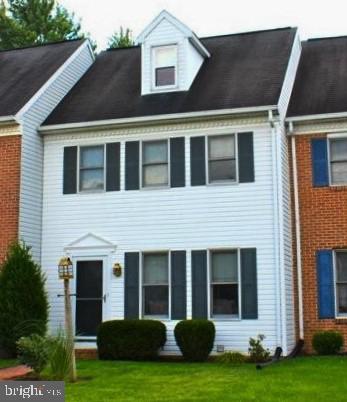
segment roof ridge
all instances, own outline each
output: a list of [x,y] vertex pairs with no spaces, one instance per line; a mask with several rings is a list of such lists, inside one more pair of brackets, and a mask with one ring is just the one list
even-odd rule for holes
[[[347,39],[347,35],[339,35],[337,36],[321,37],[314,38],[310,38],[306,40],[306,42],[321,41],[326,40],[343,39]],[[304,40],[303,42],[305,42]]]
[[203,40],[206,39],[210,39],[224,37],[241,35],[245,35],[249,34],[260,33],[269,32],[286,30],[293,29],[297,29],[297,27],[294,27],[288,26],[286,27],[282,27],[269,29],[257,30],[251,31],[239,32],[227,34],[215,35],[203,37],[199,37],[199,39]]
[[6,52],[10,52],[18,50],[22,50],[34,48],[47,46],[51,45],[55,45],[65,43],[81,41],[86,40],[86,38],[78,38],[76,39],[70,39],[52,42],[49,42],[40,44],[36,44],[20,47],[15,48],[11,49],[0,49],[0,53]]
[[133,46],[120,47],[112,48],[108,48],[100,52],[101,53],[109,51],[128,50],[126,49],[138,48],[141,46],[139,45],[131,45]]

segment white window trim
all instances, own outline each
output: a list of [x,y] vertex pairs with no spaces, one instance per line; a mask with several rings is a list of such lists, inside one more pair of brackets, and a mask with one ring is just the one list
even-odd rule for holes
[[[207,185],[212,186],[224,185],[239,184],[238,151],[238,133],[219,133],[217,134],[207,135],[205,138],[205,153],[206,157],[205,158],[206,180]],[[209,138],[225,136],[229,136],[227,135],[234,135],[235,141],[235,180],[228,179],[226,180],[210,181],[209,172]]]
[[[152,319],[162,321],[171,321],[171,285],[172,287],[171,278],[171,250],[146,250],[144,251],[140,251],[140,258],[139,281],[139,317],[142,319]],[[144,254],[163,254],[165,253],[168,257],[168,315],[163,316],[159,315],[144,315],[144,301],[143,280],[144,258]]]
[[[77,193],[80,194],[85,194],[102,193],[106,192],[106,172],[107,168],[106,163],[106,144],[102,144],[98,143],[100,144],[94,144],[78,145],[77,160]],[[103,152],[104,160],[103,171],[104,175],[103,180],[103,189],[99,189],[83,190],[80,189],[80,173],[81,171],[80,166],[80,162],[81,148],[87,148],[90,147],[103,147]]]
[[[208,316],[210,320],[217,321],[241,321],[242,313],[242,308],[241,301],[242,303],[241,294],[241,257],[240,248],[228,248],[222,247],[224,248],[214,248],[208,249],[207,268],[207,288],[208,310]],[[226,251],[237,251],[238,275],[238,301],[239,305],[238,311],[238,315],[212,315],[212,299],[211,290],[212,282],[211,284],[212,261],[212,252],[224,252]]]
[[[159,45],[151,47],[151,87],[153,92],[166,92],[169,90],[174,90],[178,88],[178,45],[179,44],[175,43],[173,44],[163,45]],[[171,85],[161,86],[157,86],[156,83],[156,50],[158,49],[162,49],[164,48],[174,48],[176,53],[176,63],[174,67],[175,67],[175,84]]]
[[[165,138],[163,139],[156,139],[140,140],[139,165],[140,188],[142,190],[146,190],[146,191],[150,190],[167,189],[171,188],[171,155],[170,142],[171,144],[170,138]],[[163,142],[166,141],[167,143],[168,163],[167,161],[168,167],[168,182],[166,185],[164,184],[148,186],[145,186],[143,182],[143,145],[144,143],[153,142]]]
[[347,179],[345,183],[333,183],[332,181],[331,162],[332,164],[331,157],[331,150],[330,152],[331,146],[330,146],[331,141],[341,139],[346,139],[347,141],[347,133],[342,133],[344,134],[334,135],[328,135],[327,138],[327,145],[328,165],[329,187],[346,187],[347,185]]
[[347,317],[347,313],[339,313],[338,310],[337,290],[337,269],[336,258],[336,254],[340,252],[347,253],[347,249],[336,249],[338,250],[333,250],[333,265],[334,285],[334,289],[335,309],[335,317],[338,319],[346,319]]

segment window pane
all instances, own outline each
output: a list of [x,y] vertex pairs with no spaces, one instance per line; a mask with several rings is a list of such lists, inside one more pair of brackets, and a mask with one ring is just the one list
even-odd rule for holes
[[331,175],[332,183],[335,184],[340,184],[347,183],[347,162],[332,162],[331,165]]
[[159,315],[168,316],[168,286],[144,286],[144,315]]
[[155,84],[158,88],[158,86],[162,86],[175,85],[175,67],[164,67],[162,68],[156,68],[155,73]]
[[236,180],[236,165],[235,160],[219,160],[221,161],[215,160],[217,161],[210,161],[209,164],[209,181],[211,182],[221,180]]
[[337,295],[338,313],[341,314],[346,314],[347,312],[347,284],[338,284],[337,287]]
[[102,167],[103,167],[104,163],[104,147],[102,146],[99,146],[95,147],[84,147],[80,149],[80,160],[81,158],[80,164],[81,168]]
[[235,139],[234,135],[229,135],[227,136],[209,137],[209,159],[228,158],[235,158]]
[[347,160],[347,139],[337,139],[335,140],[330,140],[330,147],[331,159],[332,161]]
[[237,252],[221,252],[217,253],[213,252],[212,255],[212,283],[219,282],[238,282]]
[[156,163],[167,163],[168,159],[167,141],[158,141],[156,142],[147,142],[143,143],[143,163],[145,164]]
[[340,281],[344,282],[345,280],[347,283],[347,253],[341,252],[336,252],[336,267],[337,279],[338,283]]
[[166,185],[168,184],[168,165],[166,164],[164,165],[160,165],[144,166],[143,169],[143,185],[145,186]]
[[162,67],[175,66],[176,64],[176,53],[177,55],[176,47],[161,47],[155,49],[155,67]]
[[86,190],[103,190],[104,186],[104,173],[103,169],[90,169],[86,170],[81,170],[80,173],[80,189],[81,191]]
[[212,315],[238,315],[238,285],[213,285],[212,288],[213,300]]
[[144,284],[163,284],[168,283],[168,254],[145,254],[144,257],[144,276],[143,280]]

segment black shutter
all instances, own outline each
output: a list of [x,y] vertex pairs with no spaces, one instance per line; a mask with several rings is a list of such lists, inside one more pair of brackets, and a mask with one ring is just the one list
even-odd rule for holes
[[124,317],[128,319],[135,319],[139,318],[139,261],[140,255],[136,252],[125,253],[125,257],[124,272],[125,277],[124,300]]
[[190,147],[191,169],[191,186],[206,185],[206,172],[205,149],[205,137],[192,137],[190,141]]
[[172,138],[170,141],[170,169],[171,183],[171,187],[185,187],[185,137],[180,137],[178,138]]
[[106,146],[106,191],[120,191],[120,143],[107,143]]
[[125,190],[135,190],[139,189],[139,180],[140,182],[139,173],[139,141],[133,141],[129,142],[126,142],[125,149]]
[[257,268],[256,253],[256,249],[241,249],[241,289],[242,311],[242,319],[258,319],[258,306],[257,283]]
[[193,250],[192,253],[192,317],[195,319],[208,319],[207,306],[207,250]]
[[186,319],[186,251],[172,251],[171,254],[171,319],[176,320],[181,320]]
[[77,146],[70,147],[64,147],[63,178],[63,194],[73,194],[77,192]]
[[246,133],[238,133],[238,155],[239,177],[239,182],[241,183],[250,182],[254,182],[254,162],[253,139],[253,132],[248,132]]

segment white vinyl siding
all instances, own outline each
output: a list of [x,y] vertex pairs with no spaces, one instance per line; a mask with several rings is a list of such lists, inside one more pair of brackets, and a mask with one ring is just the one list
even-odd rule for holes
[[[124,252],[151,252],[155,250],[187,250],[187,318],[192,317],[191,274],[191,250],[243,248],[257,248],[258,296],[258,320],[216,320],[216,343],[232,350],[247,351],[249,337],[262,333],[266,335],[265,345],[273,350],[279,344],[277,323],[280,319],[277,313],[280,295],[276,280],[278,269],[277,261],[278,245],[274,235],[275,221],[272,145],[272,135],[268,124],[241,126],[223,121],[223,126],[204,126],[200,123],[192,124],[188,130],[186,125],[173,131],[163,127],[155,127],[143,133],[137,129],[121,129],[99,135],[91,133],[68,135],[52,135],[45,137],[43,234],[42,265],[47,275],[47,285],[51,306],[51,328],[58,328],[63,321],[63,299],[55,297],[62,292],[62,285],[56,276],[56,270],[51,268],[64,253],[64,247],[87,233],[93,233],[110,241],[116,245],[116,250],[105,272],[109,296],[109,314],[107,319],[120,319],[124,317],[124,274],[117,279],[112,273],[112,263],[117,262],[124,266]],[[190,136],[199,136],[203,133],[216,134],[245,131],[254,131],[254,158],[257,181],[236,186],[190,186]],[[186,188],[162,188],[151,191],[124,191],[125,141],[153,141],[185,136],[185,152]],[[84,146],[109,142],[121,142],[121,190],[116,193],[93,193],[81,196],[62,194],[62,170],[64,146]],[[173,332],[176,321],[165,321],[168,339],[163,353],[177,353]]]

